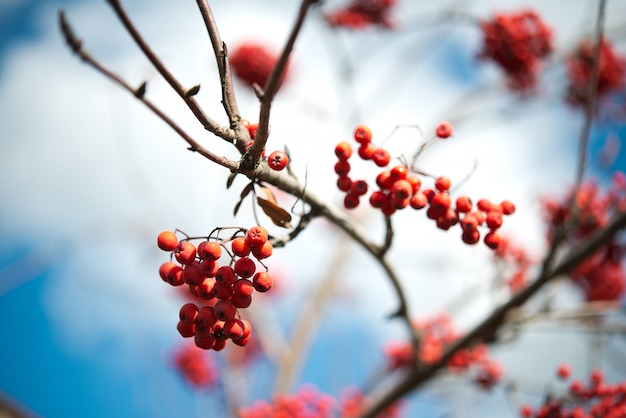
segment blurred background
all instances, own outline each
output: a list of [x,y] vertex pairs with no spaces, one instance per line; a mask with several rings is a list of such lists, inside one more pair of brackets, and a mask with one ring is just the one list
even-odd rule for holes
[[[228,173],[189,151],[180,138],[132,97],[79,61],[64,43],[56,21],[62,8],[89,53],[136,86],[148,80],[148,96],[207,148],[236,160],[236,149],[204,131],[136,47],[104,0],[1,0],[0,5],[0,395],[0,400],[31,417],[228,417],[224,401],[233,390],[225,383],[204,391],[191,388],[174,366],[173,357],[184,341],[176,332],[178,309],[186,298],[159,280],[158,266],[169,257],[155,246],[158,232],[177,228],[191,235],[206,235],[216,226],[256,224],[250,200],[245,202],[235,218],[231,214],[245,183],[240,177],[226,190]],[[428,5],[399,0],[392,14],[394,30],[376,28],[357,33],[331,29],[320,15],[346,3],[332,0],[312,12],[295,47],[288,77],[273,106],[268,150],[289,147],[294,172],[312,190],[340,206],[342,197],[336,186],[334,144],[349,139],[356,123],[367,123],[378,142],[395,132],[386,144],[394,156],[413,153],[443,119],[455,122],[455,136],[431,148],[421,161],[423,171],[451,177],[453,184],[472,174],[461,190],[472,197],[515,201],[518,210],[501,230],[538,258],[546,248],[539,197],[564,195],[573,182],[583,112],[564,103],[565,71],[560,61],[582,35],[593,32],[596,12],[595,1],[451,1]],[[278,344],[292,336],[300,314],[323,281],[334,287],[316,312],[292,390],[307,382],[336,397],[349,386],[363,387],[385,363],[382,344],[406,337],[401,323],[385,319],[397,306],[395,295],[378,264],[324,220],[317,220],[291,244],[275,251],[267,263],[277,280],[275,291],[254,298],[255,318],[269,340]],[[464,246],[457,233],[439,231],[423,214],[405,211],[394,216],[396,235],[390,258],[398,271],[416,317],[428,317],[448,310],[459,330],[467,329],[503,299],[503,294],[491,291],[494,272],[493,254],[484,246]],[[565,327],[539,324],[492,348],[493,355],[503,363],[507,381],[518,382],[528,400],[539,402],[559,363],[570,362],[576,375],[583,376],[593,367],[604,367],[611,381],[625,377],[623,337],[610,338]],[[198,99],[208,114],[226,125],[214,57],[195,2],[129,0],[122,2],[142,33],[169,68],[186,85],[202,84]],[[475,20],[440,19],[442,10],[461,11],[478,19],[531,6],[553,27],[556,54],[545,66],[536,96],[524,99],[508,92],[500,69],[476,59],[482,40]],[[517,417],[517,407],[502,384],[487,392],[477,392],[466,378],[443,378],[410,397],[406,417]],[[221,35],[229,47],[254,40],[280,52],[298,10],[298,2],[278,0],[211,2]],[[233,383],[243,404],[271,397],[277,367],[271,355],[260,355],[234,375],[228,375],[228,353],[209,353],[224,381]],[[606,181],[614,170],[626,168],[623,117],[607,117],[593,129],[588,173]],[[606,18],[607,34],[623,52],[624,3],[609,0]],[[363,205],[352,212],[377,241],[383,241],[384,225],[379,215]],[[255,123],[259,104],[248,86],[235,81],[242,116]],[[575,288],[562,286],[557,294],[566,306],[582,300]],[[289,208],[294,200],[277,192],[278,202]],[[261,217],[271,234],[284,233]],[[376,174],[363,164],[363,177]]]

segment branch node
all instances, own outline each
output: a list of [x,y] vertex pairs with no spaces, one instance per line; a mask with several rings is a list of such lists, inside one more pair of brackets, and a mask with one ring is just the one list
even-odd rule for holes
[[134,92],[135,97],[139,99],[142,99],[145,95],[147,87],[147,81],[144,81]]
[[184,92],[184,98],[187,99],[196,95],[197,95],[200,89],[200,84],[198,84],[188,89]]

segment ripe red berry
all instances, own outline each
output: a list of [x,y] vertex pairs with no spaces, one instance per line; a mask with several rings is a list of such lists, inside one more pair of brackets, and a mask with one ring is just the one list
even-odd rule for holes
[[501,240],[500,236],[495,232],[491,231],[485,235],[483,240],[486,245],[491,249],[497,249],[501,241]]
[[410,204],[412,208],[417,209],[421,209],[425,207],[428,203],[428,200],[425,194],[418,192],[413,195],[410,200]]
[[476,244],[480,239],[480,232],[476,229],[472,229],[470,230],[465,230],[462,235],[462,240],[467,244]]
[[433,196],[430,202],[431,206],[435,211],[440,212],[445,212],[450,208],[451,204],[451,200],[449,194],[444,192],[445,193],[439,193]]
[[195,325],[192,323],[185,323],[181,321],[179,321],[177,325],[177,329],[180,334],[183,338],[187,338],[192,337],[195,335]]
[[336,145],[335,149],[335,153],[337,157],[338,157],[340,161],[347,161],[350,157],[352,154],[352,149],[349,143],[348,143],[344,141]]
[[392,199],[399,201],[412,197],[412,185],[407,180],[401,179],[394,182],[390,189],[390,194]]
[[194,342],[197,347],[202,349],[209,350],[213,348],[216,340],[214,336],[209,333],[204,334],[200,334],[196,333],[194,337]]
[[500,211],[494,210],[489,210],[491,211],[487,212],[486,221],[487,226],[492,230],[496,230],[496,229],[500,228],[503,222],[502,214]]
[[190,285],[199,285],[204,281],[205,277],[200,273],[199,265],[197,262],[184,266],[183,271],[183,278],[184,282]]
[[172,251],[176,249],[178,244],[178,239],[174,232],[168,231],[163,231],[158,235],[157,240],[157,244],[160,249],[164,251]]
[[394,167],[389,171],[391,180],[395,182],[399,180],[403,180],[407,178],[408,172],[408,168],[403,165],[399,165]]
[[368,189],[368,185],[366,181],[362,180],[357,180],[353,182],[352,183],[349,193],[353,194],[357,196],[361,196],[367,193]]
[[268,234],[266,230],[261,226],[254,226],[248,230],[246,235],[246,239],[251,247],[259,247],[263,246],[268,239]]
[[216,323],[217,319],[214,310],[213,306],[204,306],[198,310],[198,314],[196,318],[196,328],[197,332],[208,333],[211,327]]
[[250,306],[252,301],[252,296],[250,295],[238,294],[233,294],[233,295],[230,299],[230,300],[233,304],[235,307],[244,309]]
[[247,278],[252,277],[256,270],[256,266],[255,262],[251,259],[247,257],[241,257],[235,262],[234,269],[235,273],[242,278]]
[[565,380],[569,378],[571,374],[571,367],[568,363],[563,363],[558,367],[557,372],[558,377]]
[[372,155],[372,159],[375,164],[379,167],[385,167],[389,164],[391,160],[391,156],[390,154],[386,149],[382,148],[376,148],[373,153]]
[[196,254],[196,248],[194,244],[188,241],[183,241],[178,244],[174,253],[176,260],[182,264],[187,265],[191,264],[195,260]]
[[220,300],[213,306],[215,317],[220,321],[226,321],[230,320],[234,318],[237,312],[237,308],[233,304],[233,303],[228,300]]
[[206,278],[210,278],[215,277],[215,275],[219,267],[219,263],[215,261],[207,260],[203,260],[203,261],[199,263],[198,267],[201,275]]
[[438,125],[436,129],[436,133],[437,137],[444,139],[447,138],[451,136],[453,132],[453,125],[448,122],[443,122]]
[[216,297],[214,289],[216,282],[215,278],[206,278],[201,284],[196,287],[197,295],[200,298],[206,300],[211,300]]
[[221,257],[222,251],[221,247],[218,243],[211,241],[204,241],[198,245],[197,254],[198,252],[198,257],[204,260],[216,261]]
[[277,150],[272,152],[268,157],[268,164],[271,169],[276,171],[280,171],[284,169],[289,163],[289,159],[286,153]]
[[393,184],[393,180],[391,178],[390,171],[382,171],[377,175],[376,179],[376,183],[381,189],[386,190],[390,188]]
[[195,323],[195,321],[198,315],[199,310],[198,306],[193,303],[186,303],[180,308],[179,313],[179,318],[182,322],[187,324],[191,324]]
[[470,198],[466,196],[459,196],[456,200],[456,211],[460,213],[467,213],[471,211],[472,207],[472,202]]
[[344,176],[339,176],[337,180],[337,186],[339,190],[346,192],[350,190],[352,184],[352,180],[346,175]]
[[435,186],[438,191],[443,192],[447,191],[450,189],[451,183],[449,178],[445,176],[441,176],[437,178],[435,182]]
[[339,161],[335,164],[334,169],[335,173],[340,176],[346,176],[350,173],[351,168],[350,164],[346,161]]
[[373,157],[376,148],[373,144],[369,143],[365,143],[367,144],[361,145],[358,149],[358,156],[364,160],[371,160]]
[[233,268],[225,265],[218,268],[217,273],[216,271],[215,277],[216,281],[222,284],[227,285],[232,285],[236,279],[235,272]]
[[214,284],[213,288],[213,292],[215,296],[219,299],[226,300],[230,299],[233,295],[233,289],[232,284],[226,284],[216,281]]
[[162,279],[168,283],[173,286],[179,286],[184,284],[183,275],[183,271],[182,267],[172,262],[165,262],[160,266],[159,270],[159,274]]
[[380,191],[376,191],[371,194],[369,201],[370,200],[371,207],[378,208],[382,208],[388,201],[388,196],[384,193]]
[[412,192],[413,194],[417,192],[421,187],[421,181],[419,177],[415,175],[411,174],[407,175],[406,180],[411,184],[412,188]]
[[253,277],[253,285],[256,290],[261,293],[266,292],[271,288],[272,284],[272,279],[270,275],[266,272],[257,272]]
[[238,296],[249,296],[253,294],[254,288],[252,281],[245,279],[241,279],[236,281],[233,285],[233,297]]
[[241,320],[237,319],[232,319],[225,322],[223,330],[227,337],[234,340],[242,338],[244,331],[245,326]]
[[353,209],[355,208],[359,205],[360,201],[359,196],[350,192],[348,193],[347,193],[344,199],[344,207],[347,209]]
[[510,215],[514,213],[516,209],[515,205],[510,201],[509,200],[505,200],[500,203],[500,206],[502,209],[503,214],[508,215]]
[[271,256],[273,252],[273,245],[268,241],[260,247],[252,247],[252,253],[254,257],[258,260],[261,260],[267,258]]
[[364,144],[366,144],[371,142],[372,138],[372,134],[371,130],[368,126],[364,125],[360,125],[355,128],[353,135],[357,143]]
[[477,207],[480,211],[487,212],[491,209],[492,205],[491,201],[490,201],[487,199],[480,199],[477,203]]
[[231,249],[233,252],[233,254],[239,257],[244,257],[248,256],[251,250],[251,246],[250,245],[245,237],[236,237],[231,243]]

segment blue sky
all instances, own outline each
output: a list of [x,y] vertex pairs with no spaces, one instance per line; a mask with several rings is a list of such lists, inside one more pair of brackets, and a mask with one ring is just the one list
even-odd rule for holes
[[[226,193],[221,187],[227,175],[186,151],[183,142],[125,94],[78,61],[63,44],[56,26],[56,11],[62,6],[92,52],[134,82],[149,79],[149,94],[201,140],[234,159],[233,150],[207,136],[190,118],[121,30],[104,1],[10,1],[0,6],[0,217],[0,336],[0,389],[41,417],[145,417],[208,416],[205,411],[219,409],[220,395],[195,396],[168,365],[168,356],[181,341],[174,330],[180,300],[157,277],[157,266],[166,258],[154,245],[157,232],[176,227],[196,235],[233,222],[231,211],[243,182]],[[398,124],[418,123],[424,131],[467,105],[451,106],[477,86],[499,86],[499,73],[492,68],[476,68],[472,60],[478,39],[470,30],[435,29],[422,35],[414,45],[407,36],[394,48],[383,49],[390,37],[370,35],[367,41],[380,53],[356,75],[356,101],[337,74],[336,62],[319,35],[321,27],[313,20],[299,41],[294,58],[294,85],[286,86],[276,103],[269,147],[278,148],[288,142],[298,174],[308,173],[309,186],[339,200],[331,191],[334,142],[347,139],[353,125],[346,107],[360,102],[361,114],[381,139]],[[565,190],[573,172],[574,143],[582,118],[553,100],[547,109],[520,106],[520,114],[483,113],[457,126],[455,141],[440,145],[424,163],[426,171],[442,171],[460,180],[479,159],[479,168],[464,189],[470,194],[514,199],[523,215],[510,220],[510,231],[535,248],[541,248],[543,238],[536,215],[538,192]],[[382,362],[379,343],[403,336],[401,325],[383,320],[395,306],[395,298],[373,262],[354,248],[340,268],[341,285],[323,320],[299,382],[314,382],[323,390],[336,395],[344,385],[363,383],[371,366]],[[397,250],[392,255],[418,315],[430,315],[491,273],[490,255],[483,249],[469,249],[422,220],[418,249],[410,232],[417,222],[403,213],[398,218]],[[202,81],[202,93],[215,91],[215,69],[206,51],[205,35],[193,4],[138,0],[127,2],[141,29],[185,82]],[[280,330],[288,330],[294,314],[324,272],[322,267],[342,243],[322,222],[287,248],[276,252],[271,266],[285,276],[284,295],[264,301]],[[278,0],[264,4],[242,0],[239,9],[220,3],[215,6],[223,37],[233,44],[255,36],[279,48],[295,9]],[[531,333],[516,344],[495,349],[499,357],[511,360],[511,375],[531,370],[542,379],[560,359],[558,353],[533,352],[531,348],[567,342],[573,349],[570,359],[582,374],[585,342],[573,335],[541,338]],[[532,2],[558,24],[562,40],[575,32],[585,1],[571,7],[572,20],[561,16],[559,6]],[[501,391],[492,396],[481,395],[469,402],[469,409],[486,417],[510,413]],[[259,380],[249,398],[268,398],[272,371],[268,361],[260,361],[250,373]],[[417,396],[424,417],[437,416],[448,399],[435,390]],[[457,320],[461,328],[474,322],[496,301],[488,295]],[[408,76],[404,85],[375,87],[390,68]],[[251,92],[240,88],[242,113],[253,119],[258,106]],[[222,115],[219,99],[209,93],[200,97],[210,114]],[[416,138],[415,130],[401,130],[389,146],[398,148]],[[493,8],[494,2],[477,2],[473,12],[486,16]],[[248,206],[235,221],[244,225],[254,222]],[[374,234],[382,233],[381,226],[357,210]],[[447,395],[466,407],[462,389]],[[618,138],[624,137],[624,126],[615,126]],[[392,60],[395,54],[408,52],[402,60]],[[548,80],[558,86],[558,72]],[[404,4],[407,13],[416,11]]]

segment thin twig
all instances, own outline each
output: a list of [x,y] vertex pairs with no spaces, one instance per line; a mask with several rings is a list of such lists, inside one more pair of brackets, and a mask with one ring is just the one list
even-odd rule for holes
[[235,131],[221,125],[207,115],[205,113],[192,95],[188,94],[189,89],[184,87],[165,66],[161,60],[156,55],[142,37],[118,0],[107,0],[114,10],[121,22],[143,53],[172,88],[184,101],[197,119],[201,123],[204,128],[217,136],[229,142],[234,143],[236,139]]

